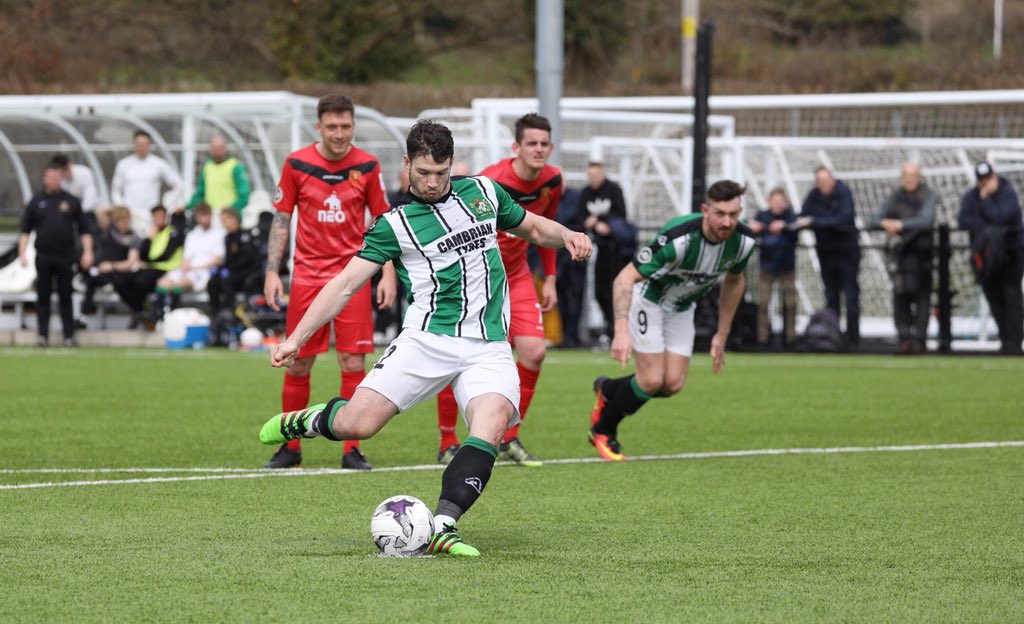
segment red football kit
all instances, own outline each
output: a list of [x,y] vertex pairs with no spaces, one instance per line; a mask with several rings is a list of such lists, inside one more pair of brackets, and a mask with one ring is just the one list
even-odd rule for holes
[[[498,235],[498,242],[509,285],[511,315],[509,337],[522,336],[544,337],[543,327],[535,288],[527,261],[527,251],[530,243],[524,239],[505,232]],[[559,169],[550,165],[545,165],[536,179],[532,181],[523,180],[515,172],[512,165],[515,157],[509,157],[485,168],[479,173],[497,182],[516,202],[532,213],[554,220],[562,189],[562,179]],[[538,246],[537,250],[544,276],[556,275],[556,250]]]
[[[315,143],[289,154],[284,163],[274,202],[275,209],[289,214],[298,209],[292,278],[286,317],[286,333],[291,333],[323,285],[343,269],[361,246],[368,221],[367,210],[371,220],[389,209],[377,158],[353,145],[341,160],[327,160],[319,153]],[[334,319],[336,350],[351,353],[373,352],[371,287],[368,282]],[[304,357],[327,351],[330,328],[325,325],[305,343],[297,356]]]

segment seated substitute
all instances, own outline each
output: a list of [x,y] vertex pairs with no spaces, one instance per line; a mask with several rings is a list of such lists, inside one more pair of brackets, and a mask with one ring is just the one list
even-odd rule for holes
[[91,279],[82,306],[84,310],[92,307],[95,290],[108,284],[112,285],[119,281],[129,279],[132,272],[139,269],[140,263],[139,249],[143,240],[133,231],[131,220],[131,212],[126,206],[113,206],[109,212],[109,223],[103,229],[98,240],[95,265],[90,270]]
[[150,236],[142,241],[138,252],[143,266],[133,267],[130,273],[123,274],[113,280],[114,287],[120,297],[134,314],[129,327],[133,329],[141,322],[149,330],[155,327],[154,321],[144,315],[144,306],[147,298],[154,290],[159,279],[167,272],[177,267],[181,263],[184,234],[180,228],[168,222],[168,211],[163,205],[156,205],[151,210]]
[[192,214],[196,226],[185,236],[182,259],[179,266],[169,271],[158,280],[155,290],[155,296],[159,299],[155,307],[164,313],[178,307],[183,292],[204,292],[213,269],[220,266],[224,256],[224,230],[212,227],[212,210],[206,203],[199,203],[194,206]]
[[261,262],[258,248],[250,232],[241,229],[240,216],[234,209],[225,209],[220,212],[221,225],[224,229],[224,259],[220,266],[213,267],[207,287],[211,312],[215,315],[221,310],[234,309],[236,302],[236,294],[245,292],[246,286],[260,270]]

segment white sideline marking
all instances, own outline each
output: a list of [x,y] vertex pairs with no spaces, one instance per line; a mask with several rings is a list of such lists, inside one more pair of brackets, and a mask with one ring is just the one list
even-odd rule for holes
[[[59,487],[174,482],[330,475],[362,473],[362,471],[342,469],[328,469],[253,470],[241,468],[145,468],[128,468],[63,469],[57,468],[27,469],[0,469],[0,474],[38,474],[43,473],[78,474],[141,473],[202,473],[195,476],[182,476],[52,482],[41,482],[18,484],[0,485],[0,490],[33,489]],[[1024,447],[1024,441],[990,441],[986,442],[880,446],[764,449],[628,456],[629,461],[704,459],[775,455],[861,453],[976,449],[1010,447]],[[444,468],[438,464],[417,465],[373,468],[373,473],[436,470]],[[597,463],[603,461],[599,457],[547,459],[544,463],[557,464]],[[510,465],[510,462],[499,462],[499,465]]]

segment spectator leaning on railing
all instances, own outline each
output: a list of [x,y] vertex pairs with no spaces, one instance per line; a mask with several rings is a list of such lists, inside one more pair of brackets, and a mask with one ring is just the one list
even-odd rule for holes
[[920,165],[908,161],[901,168],[900,185],[887,197],[868,223],[869,229],[883,229],[886,234],[887,267],[893,286],[893,309],[898,341],[898,354],[924,353],[930,310],[934,250],[933,235],[937,196],[922,179]]
[[1024,226],[1019,198],[1011,183],[997,174],[989,162],[980,162],[975,167],[976,185],[962,196],[958,222],[959,227],[970,232],[972,247],[972,260],[977,278],[982,288],[998,328],[1001,345],[999,353],[1020,356],[1024,339],[1024,295],[1021,284],[1024,273]]
[[847,185],[834,177],[828,168],[821,166],[815,170],[815,188],[808,193],[803,203],[798,223],[803,227],[810,227],[815,235],[815,247],[820,267],[827,308],[832,309],[838,317],[840,313],[840,291],[845,299],[846,313],[846,329],[844,337],[847,348],[858,348],[860,339],[859,326],[860,311],[858,275],[861,256],[855,219],[854,197]]

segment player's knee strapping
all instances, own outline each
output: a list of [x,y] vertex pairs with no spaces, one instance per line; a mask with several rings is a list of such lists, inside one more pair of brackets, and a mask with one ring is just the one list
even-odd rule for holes
[[[438,509],[455,518],[468,510],[481,494],[489,479],[497,454],[497,448],[482,439],[471,436],[466,438],[444,472]],[[454,506],[458,509],[452,509],[444,503]]]

